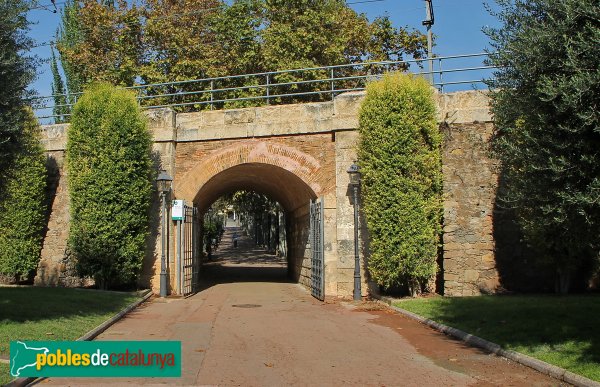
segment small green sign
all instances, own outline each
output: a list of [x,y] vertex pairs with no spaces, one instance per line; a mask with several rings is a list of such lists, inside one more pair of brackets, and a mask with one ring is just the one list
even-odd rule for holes
[[181,341],[10,341],[10,374],[14,377],[181,377]]

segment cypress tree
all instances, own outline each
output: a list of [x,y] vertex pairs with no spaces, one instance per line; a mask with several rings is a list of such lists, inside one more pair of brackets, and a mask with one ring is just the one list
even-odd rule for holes
[[89,87],[74,107],[66,150],[71,206],[70,234],[68,244],[76,260],[76,265],[81,276],[92,276],[100,288],[108,288],[134,284],[141,270],[149,231],[149,213],[151,198],[151,161],[150,157],[151,137],[134,95],[129,91],[104,84],[97,84]]
[[368,268],[373,280],[385,288],[401,285],[406,287],[414,295],[424,288],[436,272],[436,261],[441,230],[442,206],[441,138],[436,119],[436,110],[431,87],[425,79],[397,73],[385,75],[382,80],[368,84],[367,94],[360,111],[359,123],[360,141],[358,151],[363,181],[362,187],[363,207],[369,232],[371,253]]
[[23,131],[23,125],[27,120],[27,114],[24,101],[29,95],[26,88],[34,80],[34,60],[23,55],[31,48],[32,42],[26,35],[28,24],[26,17],[27,6],[22,0],[5,0],[0,3],[0,171],[4,171],[14,160],[18,151],[19,138]]
[[0,274],[12,280],[20,281],[29,279],[35,270],[39,261],[42,244],[42,235],[45,225],[46,208],[45,203],[46,171],[44,151],[40,141],[40,128],[30,109],[23,112],[26,120],[22,125],[23,129],[18,141],[18,152],[10,166],[0,173],[0,178],[5,184],[3,193],[0,199]]
[[66,115],[64,114],[68,114],[69,108],[66,106],[67,102],[67,97],[65,94],[66,90],[61,76],[59,70],[58,64],[54,49],[52,47],[51,52],[51,72],[53,77],[52,88],[52,93],[54,96],[54,102],[53,113],[55,116],[54,120],[56,124],[61,123],[68,121]]

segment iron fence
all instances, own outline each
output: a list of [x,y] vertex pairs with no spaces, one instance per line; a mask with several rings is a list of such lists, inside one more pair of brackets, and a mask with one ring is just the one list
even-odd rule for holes
[[[386,72],[400,70],[427,77],[441,93],[469,88],[486,87],[484,81],[492,76],[493,67],[484,63],[489,53],[470,54],[438,57],[434,58],[434,67],[432,71],[426,70],[428,58],[400,61],[367,62],[338,65],[267,72],[131,86],[125,88],[134,91],[140,104],[144,109],[171,107],[178,111],[195,111],[205,109],[220,109],[303,102],[312,102],[328,100],[343,92],[358,91],[364,90],[368,82],[379,78]],[[32,98],[33,107],[39,120],[53,120],[68,121],[71,109],[82,93],[69,93]],[[67,103],[55,104],[56,97],[62,98]]]

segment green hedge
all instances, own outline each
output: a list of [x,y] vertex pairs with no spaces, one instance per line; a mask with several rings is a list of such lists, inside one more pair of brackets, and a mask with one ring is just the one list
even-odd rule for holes
[[87,89],[74,108],[68,138],[66,154],[69,177],[69,190],[71,197],[71,218],[69,246],[76,260],[79,273],[83,276],[91,276],[102,289],[135,283],[140,273],[149,232],[149,211],[151,200],[152,163],[150,158],[151,138],[135,98],[131,92],[103,84],[96,84]]
[[420,291],[436,273],[436,263],[441,229],[442,207],[441,135],[436,120],[436,109],[430,85],[425,79],[403,74],[389,74],[379,81],[371,83],[367,88],[367,95],[360,110],[360,142],[358,152],[363,180],[362,193],[367,224],[370,235],[370,247],[371,253],[368,263],[368,270],[374,281],[385,288],[396,286],[407,286],[412,294]]
[[0,199],[0,274],[18,281],[28,279],[37,266],[40,256],[42,241],[42,235],[45,225],[45,203],[46,169],[44,152],[40,143],[40,128],[31,111],[27,110],[24,116],[26,118],[21,135],[18,140],[16,156],[12,164],[0,173],[0,180],[5,182]]

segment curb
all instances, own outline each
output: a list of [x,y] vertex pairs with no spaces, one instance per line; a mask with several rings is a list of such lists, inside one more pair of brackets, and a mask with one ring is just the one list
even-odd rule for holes
[[[74,341],[90,341],[92,340],[118,321],[141,304],[149,299],[153,295],[152,291],[149,289],[141,292],[142,298],[134,302],[127,306],[115,315],[98,326]],[[18,378],[5,385],[5,387],[23,387],[37,381],[38,382],[47,378],[43,377],[28,377],[26,378]]]
[[440,332],[458,339],[470,345],[494,354],[511,360],[559,380],[578,387],[600,387],[600,383],[571,372],[559,367],[517,352],[504,349],[499,345],[479,337],[465,332],[461,330],[439,323],[393,305],[393,300],[387,297],[381,296],[376,297],[380,302],[384,303],[394,310],[405,316],[415,320],[432,328]]

